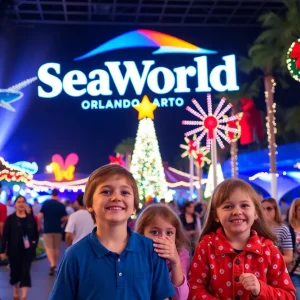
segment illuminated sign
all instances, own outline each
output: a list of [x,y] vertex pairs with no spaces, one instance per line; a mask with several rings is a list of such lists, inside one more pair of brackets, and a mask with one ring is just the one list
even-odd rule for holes
[[56,181],[69,180],[67,181],[73,180],[74,177],[75,167],[79,160],[79,156],[75,153],[71,153],[67,156],[65,162],[62,156],[58,154],[53,155],[52,158],[52,162],[50,165],[50,170],[54,173],[55,179]]
[[[154,60],[144,60],[140,62],[130,61],[109,61],[87,73],[77,69],[65,73],[62,65],[54,62],[43,64],[38,71],[38,78],[43,85],[38,86],[38,96],[44,98],[53,98],[58,96],[63,92],[72,97],[82,98],[81,105],[83,109],[109,109],[126,108],[137,105],[141,100],[137,99],[148,90],[156,96],[152,102],[161,107],[184,106],[184,100],[180,94],[195,92],[209,92],[213,90],[220,92],[238,90],[236,71],[236,62],[235,55],[222,56],[224,63],[213,68],[209,71],[208,66],[208,58],[205,54],[216,54],[216,51],[200,48],[187,42],[165,34],[149,30],[135,30],[120,36],[107,42],[93,50],[73,60],[78,61],[83,60],[102,53],[118,49],[131,48],[159,48],[152,54],[179,54],[184,53],[201,55],[192,59],[190,65],[184,67],[179,63],[177,67],[171,69],[165,66],[160,65]],[[133,87],[136,98],[132,99],[126,99],[129,85]],[[191,88],[190,77],[196,79],[196,88]]]

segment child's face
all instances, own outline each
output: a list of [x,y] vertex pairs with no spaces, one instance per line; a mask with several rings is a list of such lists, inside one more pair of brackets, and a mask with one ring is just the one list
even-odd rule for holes
[[275,218],[275,208],[273,204],[267,201],[264,201],[262,204],[266,217],[271,221],[273,221]]
[[94,211],[95,215],[96,221],[101,222],[114,223],[119,224],[126,223],[129,218],[135,211],[134,206],[134,199],[133,188],[129,185],[124,177],[116,175],[101,183],[96,189],[93,196],[93,201],[92,208],[89,208],[89,211]]
[[148,237],[153,239],[157,237],[159,237],[165,239],[167,236],[175,242],[176,236],[176,228],[159,216],[158,216],[153,219],[153,222],[149,225],[145,227],[144,231],[144,235]]
[[250,235],[251,227],[257,218],[256,210],[253,202],[247,193],[240,189],[236,189],[230,196],[221,206],[216,209],[216,216],[215,221],[220,222],[227,236],[234,236],[242,234]]

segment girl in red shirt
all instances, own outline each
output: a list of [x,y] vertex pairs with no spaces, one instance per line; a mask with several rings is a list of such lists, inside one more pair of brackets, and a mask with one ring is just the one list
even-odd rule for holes
[[267,299],[295,299],[295,289],[290,278],[283,258],[279,250],[273,243],[276,239],[265,221],[260,200],[257,194],[249,184],[239,179],[228,179],[221,183],[215,190],[210,201],[203,230],[191,264],[190,287],[189,299],[222,299],[226,300]]

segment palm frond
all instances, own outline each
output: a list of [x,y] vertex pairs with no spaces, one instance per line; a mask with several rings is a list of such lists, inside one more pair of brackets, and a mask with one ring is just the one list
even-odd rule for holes
[[284,22],[283,18],[274,12],[269,12],[261,15],[258,19],[259,22],[262,23],[262,27],[265,28],[280,28],[283,26]]
[[240,57],[239,61],[238,62],[238,67],[242,72],[246,74],[250,74],[254,69],[253,61],[250,58],[246,57]]

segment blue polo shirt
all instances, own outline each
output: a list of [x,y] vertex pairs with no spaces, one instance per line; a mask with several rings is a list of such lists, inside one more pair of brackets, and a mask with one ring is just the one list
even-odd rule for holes
[[175,294],[173,287],[170,281],[169,272],[167,266],[166,261],[158,256],[154,251],[152,240],[134,232],[129,228],[128,229],[130,236],[127,245],[120,255],[110,251],[103,246],[95,235],[96,227],[92,232],[80,241],[68,249],[60,266],[55,284],[51,293],[50,300],[93,300],[97,299],[106,300],[162,300]]

